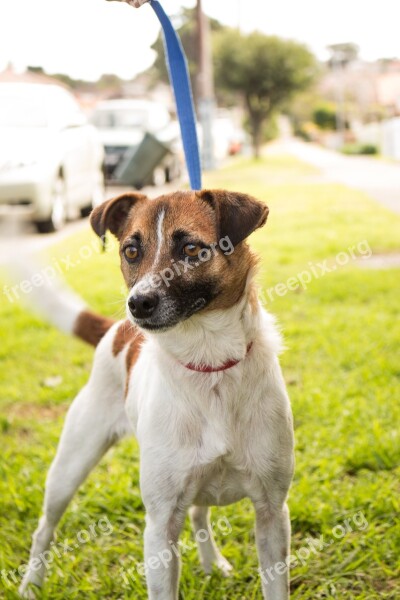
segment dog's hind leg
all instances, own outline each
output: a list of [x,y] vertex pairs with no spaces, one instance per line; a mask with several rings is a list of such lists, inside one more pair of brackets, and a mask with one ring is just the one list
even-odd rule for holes
[[220,552],[215,542],[209,519],[209,508],[205,506],[193,506],[190,510],[190,516],[195,537],[199,553],[200,561],[206,574],[210,574],[214,563],[224,576],[228,576],[232,570],[232,566],[230,564]]
[[40,587],[45,574],[45,557],[49,557],[51,553],[50,545],[53,539],[54,530],[77,489],[110,446],[124,435],[131,431],[125,412],[123,390],[113,381],[109,371],[101,374],[101,365],[95,365],[91,379],[86,387],[82,389],[72,404],[68,413],[56,455],[48,474],[46,486],[43,513],[33,539],[28,570],[25,575],[19,590],[22,596],[30,598],[35,594],[28,588],[31,584]]

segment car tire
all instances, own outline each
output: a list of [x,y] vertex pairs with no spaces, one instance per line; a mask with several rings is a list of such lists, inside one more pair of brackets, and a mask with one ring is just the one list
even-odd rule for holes
[[65,185],[64,180],[60,174],[56,179],[53,185],[51,205],[51,213],[48,219],[39,221],[36,222],[36,226],[39,233],[51,233],[60,230],[65,225],[66,219],[66,208]]
[[105,198],[105,170],[103,166],[99,171],[97,176],[97,180],[94,185],[92,192],[91,201],[88,205],[81,207],[80,212],[81,218],[85,218],[89,216],[94,208],[98,206],[104,202]]
[[93,209],[93,208],[92,204],[88,204],[80,209],[80,217],[83,218],[84,218],[88,217],[91,213]]

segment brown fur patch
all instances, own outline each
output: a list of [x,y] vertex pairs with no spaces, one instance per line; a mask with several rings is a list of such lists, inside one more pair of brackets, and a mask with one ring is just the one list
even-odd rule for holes
[[137,328],[134,329],[136,334],[130,341],[126,357],[126,364],[127,374],[125,392],[125,398],[128,392],[129,386],[129,377],[132,370],[139,356],[140,352],[141,346],[144,340],[144,337]]
[[113,356],[117,356],[125,347],[128,342],[129,342],[138,335],[140,335],[137,328],[128,320],[123,321],[118,328],[113,341],[113,349],[112,347]]
[[83,310],[79,315],[75,323],[73,333],[82,340],[96,347],[102,338],[114,323],[112,319],[98,315],[88,310]]
[[135,338],[130,341],[129,345],[128,350],[126,358],[126,364],[128,375],[131,371],[139,356],[140,352],[141,346],[144,340],[144,336],[140,333],[138,329],[136,329],[136,334]]
[[127,376],[126,381],[125,396],[127,395],[129,384],[129,376],[134,365],[139,357],[141,346],[144,340],[144,337],[138,328],[133,325],[129,320],[124,320],[117,329],[113,342],[112,351],[114,357],[118,356],[128,344],[128,348],[126,356],[126,366]]
[[255,315],[258,309],[258,293],[257,288],[254,282],[250,282],[249,288],[248,291],[248,300],[251,310],[251,311]]

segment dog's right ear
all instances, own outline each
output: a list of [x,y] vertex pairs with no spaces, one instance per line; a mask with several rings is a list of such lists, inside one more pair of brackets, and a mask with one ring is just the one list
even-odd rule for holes
[[148,200],[146,195],[138,193],[130,192],[113,198],[104,202],[93,210],[90,216],[90,222],[93,229],[98,236],[102,239],[104,244],[106,231],[108,230],[119,239],[123,231],[127,217],[135,204]]

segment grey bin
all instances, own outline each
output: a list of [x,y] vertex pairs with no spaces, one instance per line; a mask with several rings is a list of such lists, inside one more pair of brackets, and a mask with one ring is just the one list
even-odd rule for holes
[[113,174],[113,179],[119,183],[132,186],[139,188],[152,183],[152,178],[154,170],[160,163],[167,154],[171,152],[170,148],[166,145],[162,143],[154,136],[147,132],[139,145],[127,150],[121,163],[118,165]]

